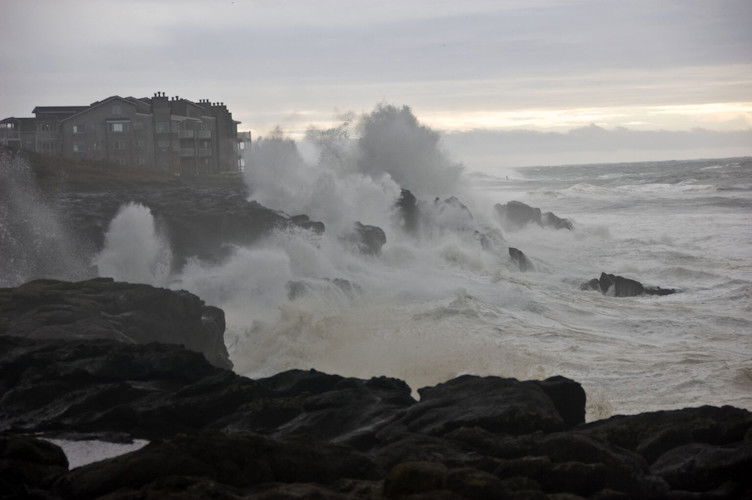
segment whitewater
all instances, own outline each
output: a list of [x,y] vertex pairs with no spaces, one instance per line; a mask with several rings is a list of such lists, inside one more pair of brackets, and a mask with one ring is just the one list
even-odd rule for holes
[[[380,257],[366,258],[334,248],[331,241],[310,242],[294,235],[278,235],[264,249],[240,251],[219,273],[259,282],[252,301],[242,300],[247,288],[244,280],[221,302],[230,319],[231,352],[239,372],[258,377],[289,368],[309,368],[361,377],[387,374],[405,379],[415,388],[436,383],[466,372],[530,379],[562,374],[582,382],[589,396],[588,418],[704,404],[752,407],[752,267],[749,260],[752,253],[752,174],[749,163],[705,161],[652,164],[530,168],[507,172],[508,176],[472,175],[465,194],[476,201],[477,214],[495,202],[519,200],[573,219],[575,231],[556,231],[533,226],[503,234],[505,244],[522,249],[537,267],[535,272],[521,273],[498,248],[495,254],[482,251],[468,235],[450,231],[421,240],[396,237],[393,231]],[[668,297],[615,298],[579,289],[579,284],[603,271],[623,275],[653,285],[677,288],[682,292]],[[308,279],[312,291],[301,298],[287,300],[283,283],[291,279]],[[348,279],[362,287],[359,294],[345,292],[321,277]],[[213,293],[200,283],[202,273],[193,268],[186,286],[205,296]]]

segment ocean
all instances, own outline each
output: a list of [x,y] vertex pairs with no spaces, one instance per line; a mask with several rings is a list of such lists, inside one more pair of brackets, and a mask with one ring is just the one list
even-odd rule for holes
[[[467,175],[460,199],[473,211],[473,226],[499,231],[492,204],[518,200],[574,221],[574,231],[555,230],[534,225],[515,231],[501,229],[502,242],[490,251],[482,249],[455,214],[438,214],[418,238],[405,237],[386,227],[387,241],[380,256],[359,256],[341,249],[334,238],[307,239],[301,235],[277,234],[259,248],[241,249],[219,268],[195,265],[177,283],[226,308],[229,324],[228,341],[237,372],[259,377],[290,368],[310,368],[357,377],[387,375],[404,379],[415,389],[466,373],[537,379],[559,374],[581,381],[588,395],[588,418],[709,404],[752,408],[752,163],[747,159],[508,169],[497,175]],[[671,296],[612,297],[579,289],[579,285],[603,272],[617,274],[651,285],[679,289]],[[533,263],[535,270],[522,273],[508,258],[506,246],[520,248]],[[290,300],[284,285],[291,280],[305,281],[307,292]],[[357,285],[354,292],[332,284],[334,277]]]

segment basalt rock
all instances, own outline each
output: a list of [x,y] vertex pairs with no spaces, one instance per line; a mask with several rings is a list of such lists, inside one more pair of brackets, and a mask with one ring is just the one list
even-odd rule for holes
[[513,262],[517,265],[520,270],[524,272],[530,270],[535,270],[533,265],[522,251],[516,248],[509,247],[508,251],[509,255]]
[[173,256],[173,266],[180,269],[189,257],[197,256],[205,260],[218,260],[226,255],[230,246],[252,244],[276,229],[299,227],[318,233],[325,232],[324,223],[310,220],[306,215],[289,216],[267,208],[255,201],[249,201],[245,189],[239,186],[227,186],[217,187],[207,186],[171,185],[169,186],[114,189],[86,192],[58,192],[50,202],[58,213],[64,213],[67,230],[91,255],[102,248],[109,224],[121,206],[135,202],[148,207],[169,241]]
[[638,281],[611,274],[602,273],[600,278],[595,278],[581,285],[579,289],[586,290],[596,290],[606,295],[618,297],[629,297],[643,295],[656,295],[660,296],[674,294],[677,290],[658,287],[646,287]]
[[26,436],[4,435],[0,433],[0,498],[25,499],[39,499],[52,498],[49,492],[53,481],[68,470],[68,462],[64,453],[59,447],[49,442]]
[[380,227],[371,225],[365,225],[359,222],[355,222],[352,233],[346,236],[346,239],[353,243],[360,252],[366,255],[379,255],[384,244],[386,244],[386,234]]
[[418,230],[419,211],[416,198],[408,189],[402,189],[398,200],[396,206],[401,222],[402,228],[408,233],[414,234]]
[[115,282],[108,277],[78,282],[68,282],[53,280],[36,280],[15,288],[0,288],[0,334],[31,338],[66,339],[83,339],[102,338],[137,344],[156,342],[179,344],[202,354],[214,365],[225,368],[233,367],[224,343],[225,319],[222,309],[205,305],[203,301],[189,292],[168,290],[145,285]]
[[[585,424],[585,394],[580,384],[563,377],[532,381],[465,375],[419,391],[420,401],[415,401],[404,381],[382,377],[365,380],[296,369],[255,381],[211,365],[201,355],[176,345],[156,344],[133,345],[111,340],[47,340],[0,335],[0,433],[0,470],[16,471],[11,478],[0,474],[0,484],[37,492],[39,498],[357,498],[548,498],[744,498],[752,493],[751,462],[752,413],[732,407],[704,407],[617,417]],[[17,435],[19,452],[9,453],[4,440],[8,433],[113,433],[152,440],[151,444],[135,452],[68,471],[58,448]]]
[[524,203],[517,201],[511,201],[503,205],[497,203],[494,207],[499,218],[503,226],[508,229],[520,229],[531,223],[548,228],[573,230],[574,226],[570,220],[561,218],[550,212],[542,213],[540,208],[532,207]]
[[319,234],[323,234],[325,231],[325,226],[323,222],[316,221],[312,221],[307,215],[295,215],[297,216],[290,217],[290,221],[294,224],[304,229],[309,230],[315,233]]

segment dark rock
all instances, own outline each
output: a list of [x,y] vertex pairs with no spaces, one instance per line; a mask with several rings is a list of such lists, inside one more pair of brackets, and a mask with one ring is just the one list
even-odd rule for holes
[[508,487],[496,476],[487,472],[472,468],[467,467],[450,470],[446,476],[446,488],[460,495],[465,498],[469,498],[483,500],[493,500],[506,497],[509,493]]
[[197,256],[205,260],[215,261],[225,257],[231,246],[248,246],[275,230],[296,226],[316,232],[324,232],[324,223],[309,220],[306,216],[288,217],[284,214],[267,208],[255,201],[249,201],[244,185],[240,184],[226,186],[168,185],[131,187],[120,189],[104,186],[99,190],[83,192],[59,192],[49,202],[56,212],[65,214],[65,229],[79,245],[81,250],[92,256],[102,248],[110,222],[122,206],[128,203],[138,203],[148,207],[169,241],[173,256],[173,268],[180,270],[190,256]]
[[413,234],[417,232],[418,227],[419,213],[416,197],[407,189],[402,189],[400,196],[396,204],[401,221],[401,225],[405,232]]
[[719,487],[730,480],[741,479],[752,470],[752,442],[741,442],[730,445],[721,446],[698,443],[687,444],[670,450],[657,459],[650,468],[653,473],[664,478],[674,489],[694,491],[706,491]]
[[553,402],[540,385],[534,382],[521,382],[514,379],[505,379],[497,377],[480,377],[465,375],[436,386],[419,389],[422,400],[405,411],[404,415],[392,424],[392,428],[403,428],[408,431],[432,435],[441,435],[460,427],[478,426],[489,431],[508,434],[521,434],[538,431],[549,432],[564,429],[566,425]]
[[537,383],[551,400],[567,426],[572,427],[585,422],[586,393],[580,384],[572,380],[562,376],[554,376]]
[[318,234],[323,234],[325,231],[325,226],[323,222],[316,221],[312,221],[307,215],[298,215],[290,217],[290,221],[294,224],[304,229],[312,231]]
[[392,468],[387,475],[384,482],[384,495],[390,498],[445,489],[446,477],[448,472],[447,467],[439,463],[431,462],[405,462],[397,465]]
[[377,226],[365,225],[356,221],[352,233],[346,236],[346,239],[352,242],[361,253],[368,255],[379,255],[384,244],[386,244],[386,236],[383,230]]
[[706,407],[618,417],[584,424],[585,393],[579,384],[563,377],[532,381],[466,375],[419,391],[422,399],[416,403],[404,381],[382,377],[365,380],[296,369],[255,381],[210,365],[202,355],[168,343],[135,345],[109,340],[47,340],[0,335],[0,431],[39,432],[57,436],[141,437],[153,443],[133,453],[66,472],[60,449],[25,441],[10,466],[0,438],[0,466],[20,471],[14,487],[29,488],[33,477],[38,498],[228,498],[370,498],[411,496],[415,498],[740,498],[752,490],[750,476],[752,415],[748,411],[729,407]]
[[643,295],[657,295],[661,296],[676,293],[677,289],[666,289],[658,287],[645,287],[638,281],[611,274],[602,273],[600,278],[591,280],[582,284],[579,289],[586,290],[596,290],[606,295],[618,297],[627,297]]
[[0,434],[0,498],[29,499],[53,498],[46,491],[55,478],[68,471],[68,462],[62,450],[57,446],[49,442],[25,436],[4,435]]
[[517,265],[520,270],[524,272],[530,270],[534,270],[534,266],[525,255],[523,252],[516,248],[510,247],[508,248],[509,255],[513,262]]
[[752,415],[748,411],[728,406],[718,407],[705,406],[697,408],[652,412],[627,416],[615,416],[605,420],[590,423],[577,430],[597,438],[609,444],[637,452],[645,458],[648,463],[653,463],[657,458],[673,448],[692,443],[702,443],[722,446],[742,441],[746,432],[752,427]]
[[167,290],[146,285],[115,282],[108,277],[79,282],[67,282],[52,280],[39,280],[30,282],[16,288],[0,288],[0,335],[9,335],[29,338],[78,339],[106,338],[128,343],[162,342],[182,345],[191,350],[202,353],[212,364],[224,368],[232,367],[224,341],[225,321],[222,309],[205,305],[203,301],[189,292]]
[[561,218],[557,216],[551,212],[544,212],[541,217],[541,225],[545,227],[550,227],[556,229],[562,229],[573,230],[574,228],[573,223],[567,219]]
[[75,469],[58,480],[56,489],[71,498],[92,498],[119,490],[139,490],[163,478],[186,476],[205,478],[221,484],[241,488],[270,482],[299,483],[315,482],[325,484],[332,483],[341,478],[372,479],[380,472],[369,458],[348,448],[310,439],[274,439],[251,433],[235,433],[231,435],[219,432],[203,432],[198,434],[180,435],[170,440],[152,443],[141,449],[121,456]]
[[520,229],[531,223],[544,227],[556,229],[564,229],[573,230],[573,223],[567,219],[560,218],[551,212],[541,213],[541,210],[518,201],[511,201],[503,205],[497,203],[494,207],[502,225],[508,229]]

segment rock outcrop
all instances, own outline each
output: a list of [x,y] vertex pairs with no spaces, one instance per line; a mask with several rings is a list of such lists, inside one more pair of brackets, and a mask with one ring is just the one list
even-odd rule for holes
[[68,282],[53,280],[36,280],[15,288],[0,288],[0,335],[42,339],[110,339],[125,343],[142,344],[153,342],[182,345],[189,349],[203,354],[210,363],[223,368],[232,368],[224,341],[225,321],[222,309],[205,305],[203,301],[189,292],[168,290],[147,285],[116,282],[107,277],[78,282]]
[[229,245],[247,245],[253,243],[273,230],[291,227],[300,227],[318,233],[325,231],[324,223],[310,220],[306,215],[289,216],[267,208],[255,201],[248,201],[245,190],[239,187],[234,188],[200,187],[183,185],[156,188],[146,187],[132,189],[58,193],[50,203],[58,212],[66,214],[66,226],[70,234],[92,253],[102,248],[105,234],[111,221],[121,206],[134,202],[148,207],[169,241],[174,259],[173,265],[178,269],[183,266],[188,257],[197,256],[206,260],[217,260],[225,255]]
[[[420,401],[412,399],[410,388],[400,380],[382,377],[365,380],[296,369],[255,381],[209,364],[202,356],[176,345],[156,344],[133,345],[111,340],[54,340],[13,337],[0,335],[0,433],[0,472],[0,483],[10,492],[33,492],[37,498],[264,498],[421,498],[742,498],[752,494],[752,480],[747,473],[752,462],[752,413],[733,407],[705,407],[622,416],[585,424],[585,394],[580,384],[561,376],[535,382],[465,375],[419,391]],[[67,471],[65,459],[57,447],[18,434],[29,433],[116,433],[153,440],[150,445],[128,454]]]
[[414,196],[412,192],[406,189],[402,189],[400,196],[395,206],[397,210],[399,218],[401,219],[401,225],[404,231],[410,234],[415,234],[418,229],[419,211],[416,197]]
[[617,297],[629,297],[643,295],[658,295],[660,296],[674,294],[678,290],[658,287],[646,287],[638,281],[611,274],[602,273],[600,278],[596,278],[584,283],[579,287],[583,290],[596,290],[606,295]]
[[383,246],[387,241],[385,232],[380,227],[371,225],[365,225],[360,222],[355,222],[352,232],[344,237],[345,239],[353,243],[360,253],[367,255],[379,255]]
[[530,270],[535,270],[533,265],[522,251],[518,249],[513,247],[509,247],[508,251],[509,255],[513,262],[517,265],[520,270],[524,272]]
[[533,223],[546,228],[573,230],[575,225],[568,219],[561,218],[550,212],[542,213],[540,208],[532,207],[524,203],[517,201],[511,201],[503,205],[497,203],[494,207],[503,227],[512,230],[520,229],[529,224]]

